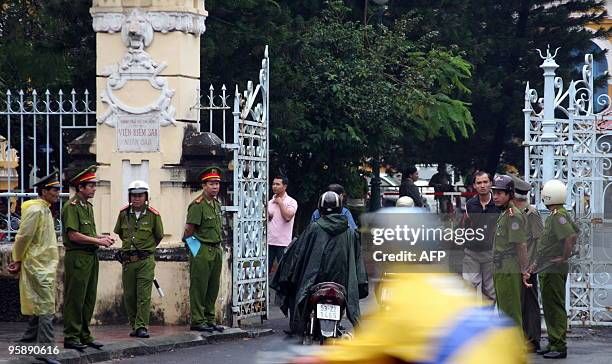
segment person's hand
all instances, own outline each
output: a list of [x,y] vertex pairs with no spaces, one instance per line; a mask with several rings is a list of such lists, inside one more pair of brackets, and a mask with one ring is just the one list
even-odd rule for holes
[[13,274],[17,274],[20,272],[21,266],[21,262],[13,262],[9,264],[7,268],[9,273]]
[[529,280],[531,274],[528,272],[523,272],[522,275],[522,280],[525,287],[530,288],[533,286],[532,284],[528,283],[528,279]]
[[277,196],[275,196],[273,200],[273,202],[280,205],[283,201],[283,199],[281,197]]
[[103,236],[98,238],[98,245],[105,247],[108,247],[114,244],[114,240],[111,237],[107,236]]

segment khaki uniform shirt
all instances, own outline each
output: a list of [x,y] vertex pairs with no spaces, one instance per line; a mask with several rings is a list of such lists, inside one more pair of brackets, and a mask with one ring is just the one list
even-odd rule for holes
[[526,216],[528,225],[527,244],[528,251],[529,265],[535,262],[537,254],[537,249],[538,241],[542,235],[544,227],[542,218],[538,210],[533,207],[529,205],[523,211]]
[[191,224],[195,226],[194,235],[201,243],[220,243],[222,239],[221,234],[221,228],[222,224],[221,217],[221,207],[220,203],[216,198],[208,199],[203,192],[203,194],[191,203],[188,208],[187,219],[186,223]]
[[494,259],[499,259],[503,261],[503,270],[510,272],[520,272],[518,264],[518,259],[516,253],[516,243],[527,243],[527,220],[523,212],[510,202],[506,210],[501,213],[497,221],[493,249],[494,253],[494,257],[501,257]]
[[80,198],[81,197],[77,194],[65,203],[62,210],[63,236],[63,243],[67,251],[74,250],[82,250],[91,252],[95,252],[98,248],[98,246],[90,244],[83,244],[71,241],[68,236],[68,231],[71,230],[78,232],[90,237],[97,237],[93,208],[91,203]]
[[162,240],[164,232],[160,214],[155,209],[148,207],[142,211],[138,219],[130,206],[126,206],[119,214],[114,230],[115,233],[119,235],[122,241],[122,251],[145,251],[150,253],[154,253],[157,245]]
[[548,218],[545,223],[543,234],[539,242],[537,252],[538,257],[543,258],[549,258],[562,256],[564,252],[565,239],[578,232],[578,227],[574,224],[568,211],[563,207],[554,210]]

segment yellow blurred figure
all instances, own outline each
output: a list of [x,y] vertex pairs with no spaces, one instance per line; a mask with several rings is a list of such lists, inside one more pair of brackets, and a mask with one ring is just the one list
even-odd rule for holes
[[382,296],[384,301],[381,309],[370,317],[364,318],[363,323],[356,331],[356,338],[352,341],[344,341],[333,347],[329,347],[316,357],[297,359],[296,363],[447,363],[459,364],[490,363],[527,363],[526,349],[521,331],[507,317],[501,317],[488,306],[478,302],[475,294],[456,275],[436,273],[407,273],[394,275],[392,280],[384,283]]

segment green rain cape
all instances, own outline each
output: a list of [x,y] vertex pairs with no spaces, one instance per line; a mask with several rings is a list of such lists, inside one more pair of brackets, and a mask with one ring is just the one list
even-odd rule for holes
[[291,309],[290,326],[294,333],[302,333],[305,325],[308,289],[317,283],[326,282],[333,282],[343,285],[346,290],[347,316],[353,325],[357,324],[360,316],[359,299],[367,297],[368,293],[368,281],[364,263],[361,254],[361,248],[358,233],[349,228],[346,217],[340,214],[323,215],[319,220],[309,225],[306,229],[287,249],[279,265],[270,287],[277,291],[282,300],[281,309],[287,316],[287,309]]

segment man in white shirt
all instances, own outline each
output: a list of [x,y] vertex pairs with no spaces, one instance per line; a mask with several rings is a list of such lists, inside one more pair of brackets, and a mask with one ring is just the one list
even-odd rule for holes
[[286,248],[291,243],[294,219],[298,206],[297,201],[288,195],[286,191],[288,184],[288,179],[282,176],[278,176],[273,179],[272,188],[273,196],[268,205],[268,224],[267,229],[268,251],[268,267],[270,272],[275,259],[279,262]]

